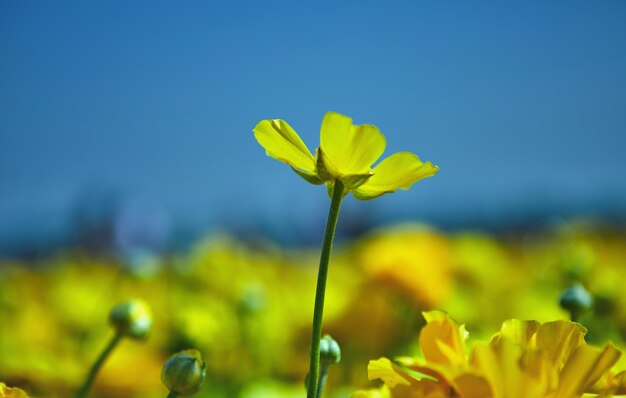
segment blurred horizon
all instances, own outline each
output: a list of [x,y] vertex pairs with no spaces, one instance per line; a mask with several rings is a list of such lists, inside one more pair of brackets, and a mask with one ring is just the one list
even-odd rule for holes
[[38,5],[20,2],[0,2],[0,107],[0,254],[42,250],[67,245],[80,225],[120,228],[118,235],[161,247],[196,237],[209,230],[224,229],[243,235],[265,234],[287,244],[318,242],[328,205],[325,189],[308,185],[284,165],[266,156],[250,131],[260,119],[281,118],[289,122],[313,151],[319,143],[319,126],[325,112],[334,110],[352,117],[356,123],[376,124],[388,140],[385,155],[408,150],[442,167],[437,176],[417,183],[410,191],[391,194],[371,202],[345,201],[343,234],[408,219],[426,222],[439,228],[503,230],[542,225],[554,219],[588,217],[620,224],[626,220],[626,156],[626,3],[620,1],[549,3],[534,1],[521,4],[401,2],[392,6],[369,2],[334,4],[184,2],[88,3],[65,1]]

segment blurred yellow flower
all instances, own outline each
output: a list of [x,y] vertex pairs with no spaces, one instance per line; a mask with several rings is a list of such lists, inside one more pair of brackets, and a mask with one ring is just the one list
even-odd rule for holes
[[386,139],[374,125],[354,125],[349,117],[329,111],[323,119],[320,135],[320,145],[314,156],[291,126],[283,120],[263,120],[253,129],[256,139],[266,150],[267,155],[290,165],[294,171],[307,181],[313,184],[326,183],[330,193],[336,181],[340,181],[344,187],[344,195],[351,191],[357,199],[368,200],[399,189],[407,189],[417,181],[434,175],[440,168],[429,162],[424,163],[415,155],[409,152],[399,152],[385,159],[372,169],[372,164],[378,160],[383,153],[386,145]]
[[623,374],[611,375],[610,370],[622,353],[610,343],[602,349],[587,345],[584,340],[586,329],[579,324],[567,321],[555,321],[542,324],[535,321],[510,320],[504,323],[500,332],[493,336],[489,344],[476,344],[468,360],[466,343],[467,335],[463,325],[458,325],[444,313],[433,311],[424,314],[427,322],[420,335],[420,345],[424,359],[399,358],[396,363],[384,358],[369,362],[368,371],[370,380],[381,379],[386,387],[382,390],[359,391],[353,397],[449,397],[472,398],[499,397],[515,398],[567,398],[580,397],[586,393],[608,394],[623,390]]
[[356,261],[360,264],[368,278],[387,285],[404,293],[421,309],[436,307],[447,297],[452,288],[452,252],[449,244],[445,237],[432,230],[418,225],[406,224],[398,227],[382,229],[361,240],[355,250],[356,256]]
[[18,388],[11,388],[7,387],[4,383],[0,382],[0,398],[29,398],[28,394],[22,390]]

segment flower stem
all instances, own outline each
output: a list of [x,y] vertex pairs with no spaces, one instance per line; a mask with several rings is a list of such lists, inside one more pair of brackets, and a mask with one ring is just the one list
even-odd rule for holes
[[320,371],[319,382],[316,394],[316,398],[321,398],[323,394],[323,390],[324,390],[328,373],[328,365],[326,364],[322,364],[321,367]]
[[344,186],[341,182],[336,181],[334,186],[332,198],[327,221],[320,259],[315,300],[311,346],[310,357],[309,378],[309,382],[307,390],[307,398],[315,398],[317,393],[318,387],[320,367],[320,344],[322,328],[323,311],[326,285],[330,255],[339,212],[343,195]]
[[99,370],[109,355],[121,339],[123,335],[117,332],[110,341],[92,366],[83,384],[80,389],[76,394],[76,398],[82,398],[86,397],[97,374]]
[[167,396],[166,398],[177,398],[178,396],[178,394],[174,391],[170,391]]

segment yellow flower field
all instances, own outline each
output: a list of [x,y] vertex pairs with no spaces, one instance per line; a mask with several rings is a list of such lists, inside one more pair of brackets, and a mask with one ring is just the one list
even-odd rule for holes
[[[113,333],[106,320],[114,304],[132,298],[141,298],[153,309],[153,329],[147,341],[123,340],[104,365],[94,384],[93,397],[163,397],[167,391],[160,381],[161,366],[172,353],[192,347],[201,351],[207,367],[205,386],[196,396],[221,397],[303,396],[316,264],[316,251],[306,248],[285,250],[273,244],[251,245],[225,235],[212,235],[197,243],[189,253],[159,257],[160,266],[129,267],[116,257],[97,256],[84,252],[65,252],[29,263],[4,260],[0,266],[0,299],[2,334],[0,341],[0,376],[7,385],[20,388],[35,397],[64,397],[74,394],[87,370]],[[471,334],[465,353],[495,361],[502,355],[522,355],[530,347],[515,341],[494,347],[493,334],[506,319],[533,320],[524,327],[569,319],[569,314],[559,307],[559,295],[574,282],[581,282],[596,300],[593,309],[580,318],[588,345],[624,351],[626,331],[626,297],[622,293],[625,277],[626,235],[594,224],[573,222],[562,228],[503,238],[475,232],[447,234],[417,223],[384,227],[337,246],[328,282],[324,332],[332,335],[342,346],[342,362],[330,368],[327,397],[345,397],[360,389],[372,389],[377,385],[368,382],[367,362],[381,358],[429,356],[420,346],[420,331],[424,325],[421,311],[440,310],[466,325]],[[483,365],[462,362],[474,374],[482,372],[490,384],[494,377]],[[626,368],[622,357],[604,377]],[[570,326],[576,330],[582,343],[582,327]],[[547,372],[552,364],[542,364],[542,372]]]

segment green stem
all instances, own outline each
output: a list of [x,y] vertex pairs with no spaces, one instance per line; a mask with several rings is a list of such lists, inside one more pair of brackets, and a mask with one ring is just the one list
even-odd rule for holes
[[322,363],[320,372],[318,388],[317,389],[316,398],[321,398],[323,394],[323,390],[324,390],[328,373],[328,365]]
[[178,394],[174,391],[170,391],[167,396],[166,398],[177,398],[178,396]]
[[99,370],[109,355],[121,339],[123,337],[121,333],[116,333],[105,348],[92,366],[83,384],[79,390],[76,395],[77,398],[82,398],[86,397],[97,374]]
[[338,181],[335,183],[326,226],[319,265],[315,302],[311,343],[309,375],[309,383],[307,391],[307,398],[315,398],[317,393],[319,379],[320,363],[319,358],[322,327],[323,312],[326,284],[330,255],[339,212],[343,195],[344,185]]

